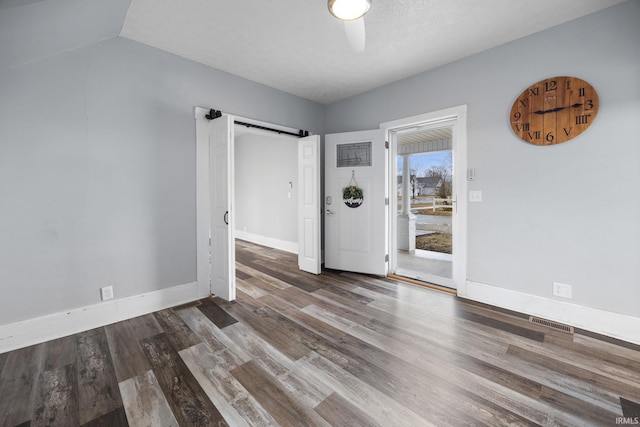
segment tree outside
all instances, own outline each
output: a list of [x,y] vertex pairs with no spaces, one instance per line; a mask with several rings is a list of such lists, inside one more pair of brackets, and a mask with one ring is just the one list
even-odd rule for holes
[[438,177],[439,179],[439,183],[435,195],[439,198],[450,198],[452,195],[452,154],[450,150],[448,155],[442,163],[430,167],[427,172],[427,176]]

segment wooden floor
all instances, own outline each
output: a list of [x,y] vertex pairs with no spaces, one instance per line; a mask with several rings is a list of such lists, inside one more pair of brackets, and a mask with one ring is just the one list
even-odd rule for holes
[[239,241],[237,253],[238,301],[232,304],[216,299],[202,300],[198,306],[178,307],[0,355],[0,423],[4,426],[26,425],[165,426],[249,425],[418,426],[507,425],[586,426],[627,424],[640,414],[640,348],[632,345],[600,339],[585,333],[568,334],[529,323],[527,319],[431,290],[388,279],[331,271],[315,276],[299,272],[295,256]]

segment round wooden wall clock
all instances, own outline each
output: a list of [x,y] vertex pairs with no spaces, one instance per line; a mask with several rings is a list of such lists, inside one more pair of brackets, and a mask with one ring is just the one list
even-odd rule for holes
[[587,82],[576,77],[560,76],[542,80],[525,89],[518,97],[512,106],[510,120],[512,128],[516,135],[525,141],[537,145],[550,145],[565,142],[577,136],[586,130],[593,122],[597,114],[599,105],[598,96],[594,88]]

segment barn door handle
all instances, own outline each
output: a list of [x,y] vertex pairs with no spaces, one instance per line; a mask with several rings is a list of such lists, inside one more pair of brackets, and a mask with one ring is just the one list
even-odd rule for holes
[[226,225],[228,225],[228,213],[230,212],[226,211],[223,217],[223,219]]

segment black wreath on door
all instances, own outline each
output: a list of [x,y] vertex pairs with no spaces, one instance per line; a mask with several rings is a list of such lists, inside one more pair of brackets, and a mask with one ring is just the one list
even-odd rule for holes
[[351,208],[356,208],[362,205],[364,199],[363,196],[363,191],[357,184],[355,177],[355,171],[352,171],[352,177],[350,182],[348,186],[343,188],[343,200],[346,205]]

